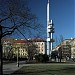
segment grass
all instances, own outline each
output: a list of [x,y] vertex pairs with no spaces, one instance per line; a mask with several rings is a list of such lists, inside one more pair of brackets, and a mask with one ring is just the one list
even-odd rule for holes
[[17,71],[12,74],[13,75],[75,75],[75,65],[64,65],[60,64],[62,65],[58,64],[31,64],[33,65],[28,65],[23,67]]

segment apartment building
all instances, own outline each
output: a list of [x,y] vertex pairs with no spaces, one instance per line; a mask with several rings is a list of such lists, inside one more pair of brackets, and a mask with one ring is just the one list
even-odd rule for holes
[[61,59],[66,59],[67,60],[71,58],[71,45],[61,45],[63,46],[59,47],[58,51],[59,53],[59,57],[63,58]]
[[70,42],[71,48],[71,58],[75,58],[75,38],[74,38],[73,39],[72,38]]
[[4,38],[6,39],[2,39],[2,43],[3,49],[2,47],[3,51],[2,49],[3,53],[3,58],[11,58],[13,53],[12,49],[14,40],[10,38]]
[[55,47],[54,50],[59,50],[57,51],[61,52],[62,58],[68,58],[66,57],[71,58],[75,58],[75,38],[71,39],[66,39],[62,42],[61,43],[61,44]]
[[13,47],[13,53],[15,58],[19,52],[19,57],[22,58],[26,58],[28,56],[25,45],[26,44],[26,40],[22,39],[15,39]]
[[37,44],[37,49],[39,52],[40,53],[45,54],[46,52],[46,41],[42,39],[38,38],[39,39],[32,39],[33,42],[36,46]]
[[[38,51],[38,53],[42,53],[42,54],[45,54],[46,51],[46,41],[42,39],[39,38],[36,38],[36,39],[28,39],[28,40],[25,40],[25,39],[4,39],[2,40],[2,44],[3,44],[3,56],[8,58],[8,59],[9,55],[11,56],[12,54],[13,58],[16,57],[19,52],[19,56],[20,58],[27,58],[28,57],[28,49],[30,48],[31,52],[33,53],[33,49],[35,49],[36,48],[37,51]],[[33,47],[31,47],[33,45]],[[34,48],[34,47],[36,47]],[[8,54],[10,54],[8,55]]]

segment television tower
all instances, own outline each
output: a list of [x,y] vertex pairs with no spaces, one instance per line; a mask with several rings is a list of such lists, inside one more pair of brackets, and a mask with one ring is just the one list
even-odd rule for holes
[[53,22],[51,19],[50,21],[49,10],[50,12],[49,8],[49,4],[50,0],[48,0],[47,7],[47,53],[49,56],[50,57],[51,56],[51,52],[53,48],[53,41],[54,43],[53,35],[54,31]]

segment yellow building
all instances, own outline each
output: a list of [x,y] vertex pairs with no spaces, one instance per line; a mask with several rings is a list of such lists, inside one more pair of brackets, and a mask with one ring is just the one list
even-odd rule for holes
[[[30,39],[26,40],[22,39],[18,40],[19,39],[15,40],[14,47],[14,48],[19,49],[19,56],[22,57],[28,57],[28,55],[27,51],[28,53],[27,49],[28,47],[26,46],[30,46],[30,44],[36,45],[36,49],[38,52],[39,53],[45,54],[46,45],[46,41],[41,39]],[[17,49],[16,51],[14,50],[15,55],[17,52],[16,53]]]
[[17,56],[18,51],[19,52],[19,56],[20,58],[24,58],[28,56],[25,46],[26,41],[24,40],[19,40],[15,39],[13,47],[13,52],[14,56]]
[[[38,53],[42,53],[42,54],[45,54],[45,52],[46,50],[45,49],[46,49],[46,41],[42,39],[38,38],[37,39],[28,39],[28,40],[25,40],[25,39],[8,39],[8,40],[7,39],[3,39],[2,43],[3,42],[3,54],[4,54],[4,57],[8,56],[9,57],[8,54],[11,55],[10,52],[12,52],[12,55],[14,59],[14,57],[17,57],[17,55],[19,53],[19,56],[20,58],[28,58],[28,53],[29,51],[28,50],[30,48],[31,51],[30,52],[33,53],[33,50],[37,50]],[[8,48],[9,49],[9,51],[7,50],[7,44],[8,44],[8,47],[11,47],[11,49],[10,48]],[[10,44],[8,44],[9,42]],[[33,47],[31,47],[33,45]],[[12,40],[12,41],[11,40]],[[5,43],[6,43],[6,44]],[[5,45],[4,45],[5,44]],[[10,45],[11,45],[11,46]],[[35,48],[34,48],[35,47]]]

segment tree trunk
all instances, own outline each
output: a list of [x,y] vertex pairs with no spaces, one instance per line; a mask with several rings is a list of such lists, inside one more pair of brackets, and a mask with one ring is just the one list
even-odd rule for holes
[[0,24],[0,75],[3,75],[3,62],[2,53],[3,55],[2,50],[2,45],[1,41],[2,35],[2,28]]
[[1,71],[0,69],[0,75],[3,75],[3,63],[2,54],[2,50],[1,39],[0,41],[0,67]]
[[60,57],[60,61],[61,63],[61,59]]

